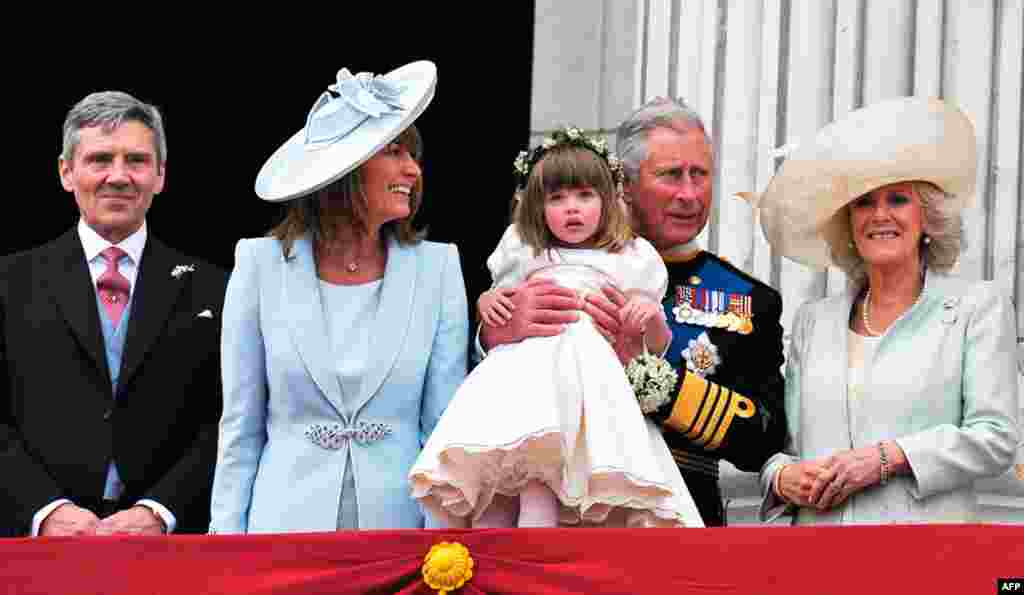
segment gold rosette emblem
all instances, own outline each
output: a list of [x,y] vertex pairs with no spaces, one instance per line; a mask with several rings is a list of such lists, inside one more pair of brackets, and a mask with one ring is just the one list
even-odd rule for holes
[[472,578],[474,562],[467,548],[458,542],[443,542],[433,545],[425,557],[422,572],[425,581],[428,586],[443,595],[461,587]]

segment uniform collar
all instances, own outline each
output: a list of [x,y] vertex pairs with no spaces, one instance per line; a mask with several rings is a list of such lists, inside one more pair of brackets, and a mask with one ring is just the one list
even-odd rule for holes
[[703,251],[695,239],[685,244],[681,244],[659,252],[663,260],[667,263],[678,263],[689,262],[695,259]]

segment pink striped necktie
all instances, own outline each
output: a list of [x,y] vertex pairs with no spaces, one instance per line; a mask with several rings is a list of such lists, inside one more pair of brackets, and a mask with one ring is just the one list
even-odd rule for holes
[[130,282],[118,270],[118,263],[120,258],[126,255],[125,251],[117,247],[112,246],[100,252],[107,262],[107,268],[97,280],[97,288],[102,302],[114,326],[118,326],[130,294]]

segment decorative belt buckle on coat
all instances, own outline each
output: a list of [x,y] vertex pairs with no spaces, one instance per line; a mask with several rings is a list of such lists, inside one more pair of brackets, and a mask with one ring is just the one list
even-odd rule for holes
[[371,444],[393,433],[393,429],[389,424],[374,422],[360,421],[353,427],[346,427],[341,424],[312,424],[305,430],[305,436],[315,444],[325,449],[332,450],[340,449],[347,439],[353,439],[362,444]]

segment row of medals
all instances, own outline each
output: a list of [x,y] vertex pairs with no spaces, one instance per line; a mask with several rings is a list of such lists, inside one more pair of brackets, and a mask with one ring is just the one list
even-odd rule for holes
[[731,311],[721,312],[709,312],[694,308],[687,301],[679,301],[674,311],[677,322],[686,323],[712,328],[719,328],[745,335],[750,334],[753,330],[753,324],[751,318],[741,316]]
[[707,312],[692,308],[687,302],[679,305],[676,314],[676,320],[681,323],[687,323],[712,328],[719,328],[745,335],[749,334],[754,330],[751,318],[741,317],[732,312],[718,313]]

